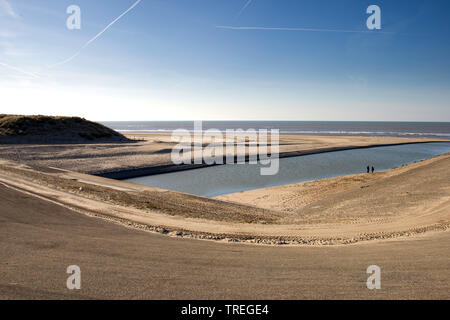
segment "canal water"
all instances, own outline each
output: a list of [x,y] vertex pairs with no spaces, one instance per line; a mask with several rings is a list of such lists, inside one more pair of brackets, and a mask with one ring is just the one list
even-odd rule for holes
[[376,171],[381,171],[433,157],[450,151],[450,143],[427,143],[423,144],[413,144],[338,151],[280,159],[278,174],[271,176],[260,176],[260,164],[229,164],[198,169],[135,178],[126,180],[134,183],[209,197],[255,189],[301,182],[366,172],[366,166],[374,167]]

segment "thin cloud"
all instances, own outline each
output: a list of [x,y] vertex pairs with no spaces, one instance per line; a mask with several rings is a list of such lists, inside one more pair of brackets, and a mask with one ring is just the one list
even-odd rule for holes
[[248,0],[238,13],[236,16],[236,18],[240,16],[247,8],[252,2],[254,0]]
[[393,34],[393,32],[374,31],[356,30],[334,29],[327,29],[309,28],[305,28],[283,27],[262,27],[242,26],[215,26],[219,29],[238,30],[255,30],[278,31],[292,31],[315,32],[323,32],[346,33],[374,33]]
[[14,38],[18,35],[15,33],[13,33],[9,31],[5,30],[0,30],[0,38]]
[[52,65],[47,68],[54,68],[54,67],[62,65],[69,62],[74,59],[88,46],[98,38],[105,32],[113,25],[130,11],[139,4],[142,0],[137,0],[134,4],[110,23],[107,26],[91,39],[84,44],[77,52],[68,58],[58,63]]
[[14,10],[10,3],[6,0],[0,0],[0,11],[3,11],[6,15],[14,18],[18,18],[19,17],[15,11]]
[[2,66],[6,68],[25,75],[30,76],[34,78],[38,78],[39,76],[37,74],[30,72],[27,71],[17,67],[15,67],[6,63],[2,62],[0,62],[0,66]]

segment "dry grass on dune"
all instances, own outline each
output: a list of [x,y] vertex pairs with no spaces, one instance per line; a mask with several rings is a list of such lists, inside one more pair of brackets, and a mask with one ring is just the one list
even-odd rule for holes
[[96,141],[121,142],[130,141],[125,136],[103,125],[77,117],[58,117],[38,115],[34,116],[12,115],[0,114],[0,143],[81,143],[88,143]]

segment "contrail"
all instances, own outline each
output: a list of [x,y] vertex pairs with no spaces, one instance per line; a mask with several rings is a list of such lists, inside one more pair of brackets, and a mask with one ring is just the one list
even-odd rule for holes
[[251,3],[254,0],[248,0],[238,13],[236,16],[236,18],[240,16]]
[[15,11],[14,10],[10,3],[6,0],[0,0],[0,7],[5,11],[7,15],[14,18],[18,18],[19,17]]
[[101,31],[91,39],[84,44],[76,53],[67,59],[60,62],[52,65],[47,68],[53,68],[69,62],[78,56],[82,51],[84,49],[88,46],[105,32],[114,24],[125,15],[140,3],[143,0],[137,0],[134,4],[110,23]]
[[10,65],[6,63],[0,62],[0,66],[2,66],[11,70],[27,75],[32,77],[36,78],[40,77],[38,75],[24,70]]
[[327,29],[307,28],[273,27],[262,27],[240,26],[242,27],[236,26],[215,26],[220,29],[239,30],[261,30],[284,31],[293,31],[316,32],[324,32],[347,33],[374,33],[393,34],[393,32],[374,31],[354,30],[332,29]]

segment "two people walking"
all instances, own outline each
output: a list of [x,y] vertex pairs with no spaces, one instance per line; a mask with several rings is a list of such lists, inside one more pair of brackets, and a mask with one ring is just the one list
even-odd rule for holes
[[373,174],[375,170],[374,166],[373,166],[370,168],[370,166],[367,166],[367,173],[370,173],[370,169],[371,171]]

